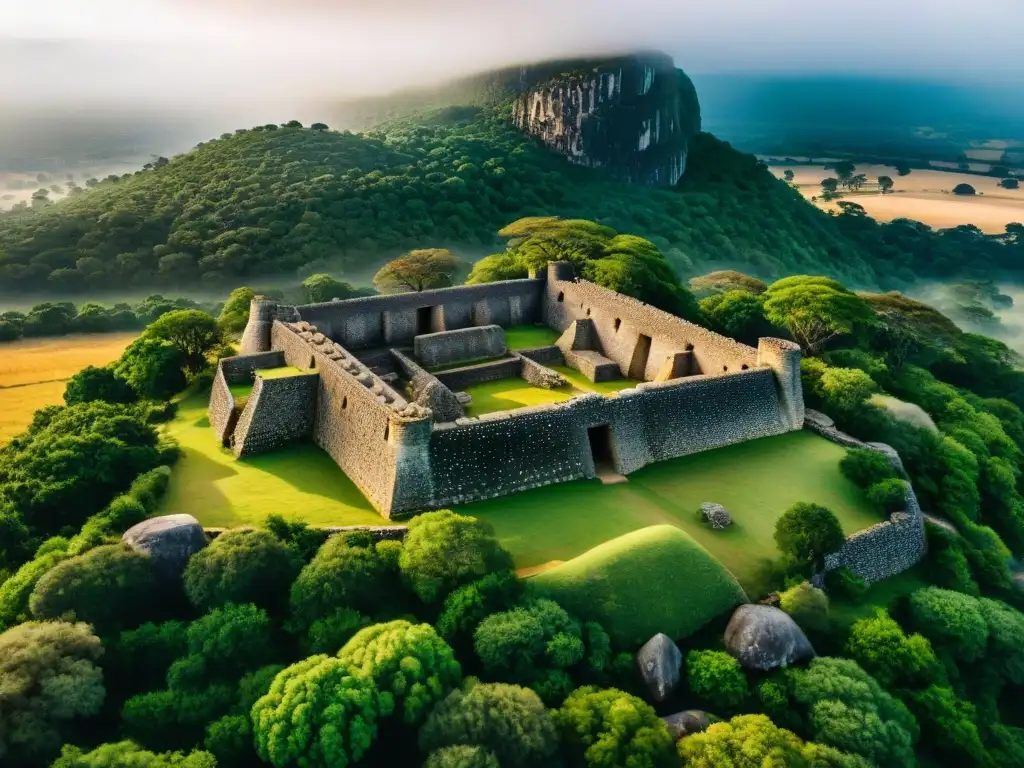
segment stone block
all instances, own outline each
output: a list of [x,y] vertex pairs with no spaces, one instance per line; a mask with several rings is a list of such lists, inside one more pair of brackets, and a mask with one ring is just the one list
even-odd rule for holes
[[420,335],[414,338],[414,355],[420,364],[428,368],[477,359],[500,356],[506,354],[507,348],[502,327],[495,325],[487,325],[477,327]]
[[207,546],[207,539],[201,525],[192,515],[178,514],[152,518],[144,521],[130,528],[123,534],[122,539],[132,550],[150,556],[164,578],[171,580],[179,578],[192,555]]

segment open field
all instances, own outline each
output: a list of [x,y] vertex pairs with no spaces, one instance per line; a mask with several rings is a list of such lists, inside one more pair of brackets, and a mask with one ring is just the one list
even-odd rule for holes
[[[838,470],[845,449],[805,431],[753,441],[652,465],[630,475],[627,483],[606,486],[597,481],[581,481],[551,486],[465,506],[461,510],[491,522],[503,544],[513,553],[517,568],[527,568],[557,560],[567,561],[606,541],[643,527],[667,523],[683,529],[728,568],[753,598],[763,593],[765,569],[778,554],[773,539],[775,520],[794,503],[802,501],[823,504],[837,514],[847,534],[868,527],[881,519],[868,505],[861,491]],[[706,528],[696,517],[701,502],[720,502],[733,514],[734,526],[721,532]]]
[[659,631],[677,639],[688,636],[712,619],[746,600],[746,596],[732,575],[688,534],[673,525],[659,525],[638,530],[604,543],[582,555],[532,578],[529,583],[538,593],[552,598],[579,618],[601,622],[609,631],[614,642],[624,647],[637,647]]
[[[889,221],[898,218],[912,218],[936,228],[954,227],[963,224],[973,224],[990,234],[1003,233],[1007,223],[1024,221],[1024,189],[1012,190],[1002,189],[994,177],[937,170],[914,170],[907,176],[900,177],[894,168],[877,165],[857,165],[857,172],[868,176],[869,186],[859,193],[845,195],[841,199],[859,203],[873,217],[882,221]],[[792,166],[794,182],[807,199],[821,194],[820,180],[835,175],[819,166]],[[896,183],[891,193],[881,195],[874,186],[879,175],[889,175]],[[974,196],[953,196],[950,191],[959,183],[971,184],[981,194]],[[838,201],[816,203],[819,208],[837,210]],[[781,178],[788,165],[774,165],[770,169]]]
[[125,348],[138,334],[132,332],[122,333],[76,335],[35,339],[24,339],[0,345],[0,445],[24,429],[30,422],[34,411],[47,405],[62,404],[65,381],[88,365],[103,366],[117,359]]
[[179,441],[183,454],[175,469],[159,514],[189,513],[197,517],[204,525],[229,527],[260,524],[270,513],[297,516],[311,524],[321,526],[367,524],[382,524],[382,519],[356,487],[324,452],[310,443],[302,443],[265,455],[239,461],[218,443],[207,419],[208,392],[187,397],[181,404],[177,415],[167,427],[167,432]]

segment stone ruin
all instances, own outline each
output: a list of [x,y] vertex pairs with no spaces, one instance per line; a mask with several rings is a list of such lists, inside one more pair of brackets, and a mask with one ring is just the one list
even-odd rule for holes
[[[311,439],[327,452],[385,518],[465,503],[559,482],[596,477],[599,466],[624,476],[655,462],[803,428],[804,418],[799,347],[788,341],[764,337],[754,349],[626,296],[576,278],[570,264],[552,263],[544,273],[526,279],[288,307],[263,298],[253,300],[240,355],[219,361],[209,408],[210,422],[220,440],[240,457],[269,450],[296,439]],[[481,382],[518,378],[535,387],[559,388],[567,382],[552,366],[571,366],[593,382],[628,377],[637,383],[613,396],[584,393],[565,401],[467,418],[468,388]],[[555,344],[509,352],[503,328],[543,324],[559,334]],[[264,376],[259,371],[288,365],[300,370],[292,376]],[[231,387],[253,384],[244,406],[234,400]]]

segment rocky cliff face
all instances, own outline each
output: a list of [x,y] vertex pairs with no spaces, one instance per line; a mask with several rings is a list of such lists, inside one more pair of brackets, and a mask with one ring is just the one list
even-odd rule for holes
[[661,54],[647,54],[600,61],[554,62],[520,68],[512,113],[516,125],[574,163],[603,169],[627,182],[656,186],[673,186],[685,172],[689,141],[701,128],[698,97],[690,79],[675,67],[671,57]]

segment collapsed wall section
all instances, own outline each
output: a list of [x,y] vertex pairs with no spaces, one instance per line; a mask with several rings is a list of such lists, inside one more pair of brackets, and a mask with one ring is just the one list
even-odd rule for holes
[[536,323],[541,317],[544,279],[523,279],[441,289],[360,298],[301,306],[296,308],[301,319],[315,325],[322,333],[351,350],[379,347],[412,346],[415,336],[491,324],[505,326]]
[[312,431],[318,383],[318,377],[314,374],[299,374],[292,376],[267,379],[257,377],[252,391],[234,429],[233,449],[236,456],[243,457],[268,452],[294,441],[309,437]]

